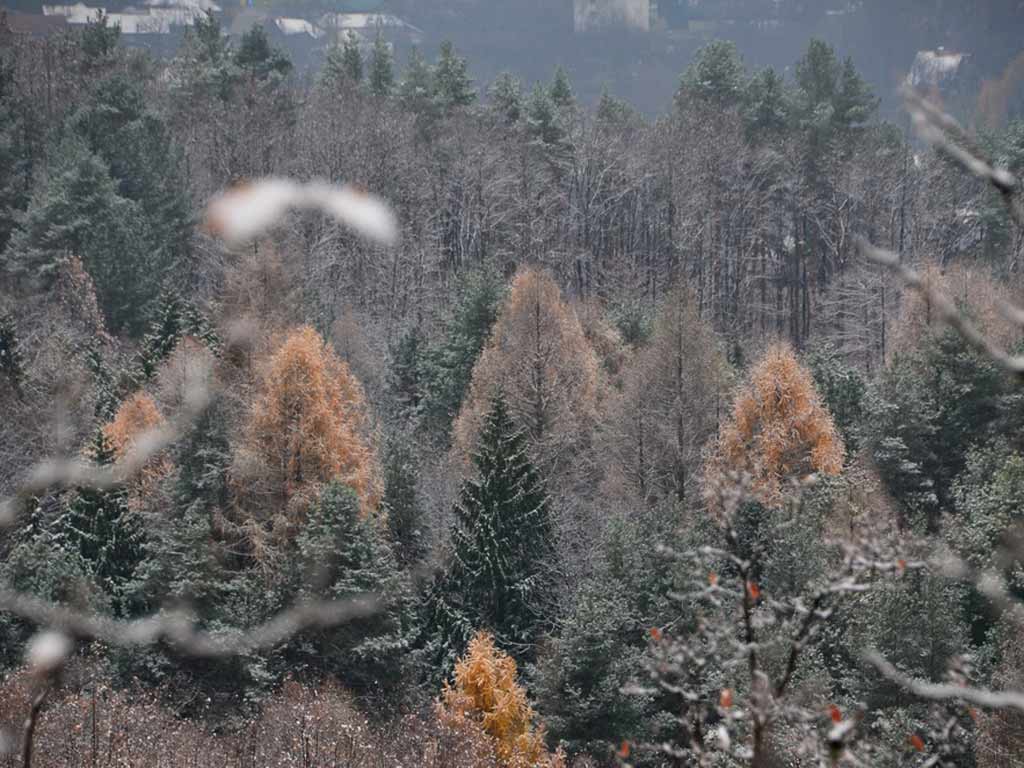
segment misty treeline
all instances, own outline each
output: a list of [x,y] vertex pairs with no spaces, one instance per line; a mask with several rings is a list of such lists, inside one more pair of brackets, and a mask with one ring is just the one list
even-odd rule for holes
[[[995,344],[1014,351],[1021,329],[997,308],[1018,290],[1022,234],[1011,226],[997,192],[875,115],[876,100],[852,65],[819,41],[798,56],[791,75],[747,71],[730,43],[710,43],[682,74],[677,99],[653,122],[608,93],[594,106],[578,103],[564,71],[530,87],[507,75],[481,88],[451,45],[397,67],[382,39],[365,51],[352,39],[331,50],[321,72],[299,74],[259,27],[232,43],[210,18],[190,29],[176,58],[163,62],[118,46],[118,31],[101,21],[69,35],[13,42],[0,70],[0,403],[0,491],[5,499],[0,571],[0,709],[9,750],[33,707],[36,765],[645,765],[1017,765],[1024,749],[1022,714],[920,699],[905,680],[1013,689],[1024,685],[1019,611],[992,594],[1022,595],[1016,531],[1024,502],[1021,391],[1010,377],[943,324],[933,293],[949,295]],[[349,182],[391,201],[402,227],[398,246],[372,245],[317,212],[293,213],[268,236],[228,249],[202,210],[219,190],[269,176]],[[180,614],[241,651],[200,657],[172,641],[133,647],[128,624],[105,624],[107,642],[81,642],[59,681],[26,645],[49,604],[116,621]],[[377,609],[337,626],[313,626],[266,649],[243,643],[247,630],[298,604],[368,595]],[[861,236],[917,267],[926,290],[912,294],[856,247]],[[1024,165],[1024,128],[1015,124],[976,141],[1011,172]],[[79,458],[67,481],[40,488],[40,461]],[[170,444],[144,454],[153,431],[175,435]]]

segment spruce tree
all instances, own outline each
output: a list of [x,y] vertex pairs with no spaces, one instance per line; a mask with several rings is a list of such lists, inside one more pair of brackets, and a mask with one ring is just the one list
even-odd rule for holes
[[341,65],[342,71],[347,80],[356,85],[361,85],[364,75],[364,61],[360,46],[359,38],[350,30],[344,40],[341,50]]
[[371,55],[368,78],[370,91],[373,95],[380,97],[390,96],[395,86],[395,80],[393,66],[393,59],[390,47],[383,38],[381,33],[378,29]]
[[412,49],[398,92],[399,99],[404,109],[421,116],[429,118],[434,110],[435,77],[432,67],[427,63],[417,48]]
[[162,293],[151,321],[149,331],[143,340],[143,347],[139,354],[139,372],[143,380],[148,380],[155,374],[159,365],[169,357],[180,342],[186,337],[192,337],[205,345],[213,352],[219,347],[219,340],[206,318],[192,302],[183,300],[177,292],[168,290]]
[[425,522],[417,493],[418,470],[412,453],[406,441],[397,439],[392,442],[385,456],[384,469],[385,490],[382,505],[387,517],[389,531],[400,565],[410,567],[419,562],[425,554]]
[[472,81],[468,74],[468,68],[466,60],[456,54],[453,44],[448,40],[441,44],[439,58],[435,68],[436,93],[440,106],[446,111],[456,108],[469,106],[475,102],[477,95],[472,85]]
[[[80,487],[66,509],[58,526],[65,545],[84,560],[97,584],[110,596],[116,611],[122,614],[130,614],[134,605],[129,592],[138,567],[145,557],[144,534],[141,520],[128,508],[126,491],[122,486],[111,488]],[[115,461],[115,450],[101,428],[96,433],[89,451],[89,459],[96,467],[110,467]]]
[[549,499],[544,483],[528,457],[526,436],[513,422],[503,394],[496,395],[484,424],[474,459],[475,476],[464,481],[454,511],[456,520],[452,533],[452,559],[445,573],[435,584],[429,602],[428,632],[432,633],[427,647],[439,671],[446,674],[477,630],[492,631],[499,644],[521,660],[532,660],[534,648],[546,617],[544,607],[549,586],[546,572],[552,548],[552,525]]
[[300,656],[338,676],[346,686],[359,692],[373,694],[392,687],[402,679],[403,657],[407,649],[411,631],[411,593],[386,539],[379,519],[362,514],[358,497],[351,488],[337,481],[327,486],[310,512],[296,543],[297,554],[296,573],[306,577],[298,590],[298,598],[343,600],[372,592],[380,602],[380,609],[371,617],[312,634],[309,643],[304,642],[297,650]]
[[2,313],[0,317],[0,373],[5,377],[12,388],[16,391],[20,391],[24,378],[24,363],[13,315],[9,313]]
[[489,90],[490,104],[492,109],[506,125],[513,125],[519,121],[523,113],[522,83],[509,73],[505,72],[499,75]]
[[572,108],[576,105],[576,100],[566,71],[561,66],[557,67],[551,84],[549,90],[549,94],[556,107],[561,110],[567,110]]

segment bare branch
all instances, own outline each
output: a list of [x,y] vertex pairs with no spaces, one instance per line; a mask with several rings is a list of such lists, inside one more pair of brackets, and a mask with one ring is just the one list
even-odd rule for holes
[[935,684],[918,682],[900,672],[876,652],[868,652],[865,657],[884,677],[920,698],[937,701],[961,700],[986,709],[1014,709],[1024,713],[1024,693],[1009,691],[1000,692],[948,684]]
[[225,658],[273,648],[307,629],[325,629],[375,614],[378,609],[377,596],[368,594],[340,601],[318,601],[298,605],[282,612],[264,624],[248,629],[244,633],[234,637],[200,631],[186,615],[177,611],[164,613],[133,621],[121,621],[73,610],[8,589],[0,587],[0,611],[6,612],[37,625],[58,629],[77,640],[98,641],[116,647],[141,647],[164,642],[179,655],[195,658]]
[[1012,219],[1019,228],[1024,229],[1024,203],[1021,199],[1019,179],[1005,169],[995,167],[957,121],[911,88],[907,87],[903,91],[906,106],[919,136],[959,164],[971,174],[993,186],[1000,194]]
[[968,318],[963,315],[949,298],[927,286],[920,274],[904,264],[896,254],[878,248],[859,238],[856,243],[861,252],[867,259],[886,267],[898,274],[906,285],[926,296],[945,322],[953,328],[975,350],[991,358],[1000,368],[1018,377],[1024,378],[1024,357],[1010,355],[987,338]]

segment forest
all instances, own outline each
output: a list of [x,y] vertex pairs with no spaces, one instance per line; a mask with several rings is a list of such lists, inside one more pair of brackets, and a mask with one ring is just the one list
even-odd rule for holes
[[212,15],[197,22],[169,61],[124,46],[103,17],[70,33],[6,41],[0,49],[0,766],[595,768],[599,767],[1024,766],[1024,361],[1022,300],[1024,120],[989,100],[966,129],[944,113],[936,94],[905,93],[907,112],[896,124],[879,119],[879,99],[851,61],[813,38],[785,72],[748,69],[732,42],[709,42],[680,75],[675,99],[650,118],[606,90],[595,104],[581,103],[564,69],[531,86],[508,74],[483,84],[451,42],[397,62],[381,36],[369,50],[351,38],[331,50],[321,71],[300,72],[259,26],[232,42]]

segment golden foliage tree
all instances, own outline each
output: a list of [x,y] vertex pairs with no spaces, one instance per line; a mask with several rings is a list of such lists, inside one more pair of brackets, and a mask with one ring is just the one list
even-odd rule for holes
[[836,476],[841,472],[845,455],[845,448],[831,417],[816,391],[811,374],[801,365],[789,345],[778,344],[771,347],[750,374],[749,380],[735,400],[731,419],[720,431],[715,453],[709,465],[709,481],[714,482],[726,471],[749,473],[754,488],[762,504],[775,505],[781,500],[783,482],[819,472]]
[[640,351],[625,375],[622,391],[612,403],[603,431],[608,470],[605,474],[605,486],[610,490],[622,489],[631,497],[638,497],[653,502],[670,497],[681,502],[698,483],[704,448],[717,431],[720,396],[728,375],[728,365],[721,353],[713,331],[699,318],[695,301],[687,288],[681,287],[667,296],[660,310],[650,343]]
[[165,421],[152,397],[141,390],[125,400],[118,409],[113,420],[102,429],[119,460],[136,444],[139,437],[151,430],[161,427]]
[[469,392],[454,426],[454,442],[462,457],[468,457],[476,444],[485,416],[497,391],[502,391],[515,421],[527,434],[537,462],[550,472],[556,471],[588,441],[595,423],[600,392],[599,362],[574,311],[563,301],[559,288],[548,274],[532,268],[523,268],[514,278],[509,296],[493,328],[491,338],[474,368]]
[[544,745],[544,726],[535,723],[536,715],[527,702],[525,691],[518,685],[516,663],[512,658],[497,648],[491,635],[481,631],[470,641],[465,656],[455,665],[454,686],[446,683],[438,710],[440,722],[457,730],[479,726],[493,740],[495,752],[500,764],[509,768],[531,768],[535,767],[562,768],[564,761],[561,752],[549,753]]
[[290,332],[266,361],[236,459],[234,477],[243,498],[276,513],[283,509],[293,509],[312,497],[322,484],[338,479],[350,486],[357,493],[364,515],[376,511],[381,495],[380,473],[372,439],[366,402],[360,383],[315,330],[305,325]]

